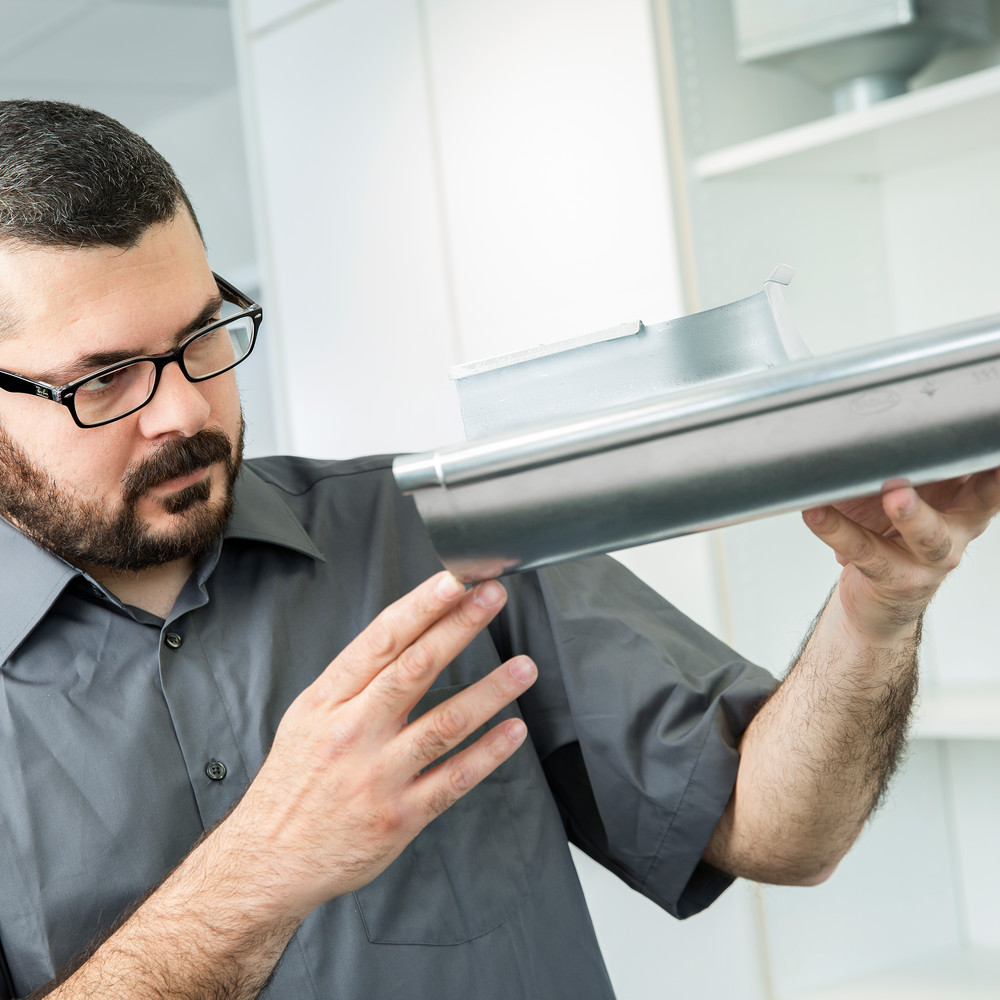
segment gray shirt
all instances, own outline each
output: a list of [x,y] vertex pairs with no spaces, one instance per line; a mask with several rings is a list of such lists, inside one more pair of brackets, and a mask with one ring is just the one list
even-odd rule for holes
[[[0,521],[0,866],[0,934],[20,996],[50,979],[185,855],[200,835],[227,814],[257,772],[287,705],[380,610],[440,568],[411,502],[397,493],[387,458],[325,463],[275,457],[247,463],[238,481],[236,510],[222,540],[203,558],[166,621],[121,603],[104,589]],[[513,653],[529,652],[539,665],[539,680],[514,708],[528,723],[531,739],[491,777],[428,827],[371,885],[321,907],[307,918],[285,952],[267,996],[287,1000],[407,997],[601,1000],[613,996],[567,847],[567,837],[648,897],[682,918],[708,905],[730,881],[699,860],[735,782],[738,736],[775,682],[691,622],[608,558],[598,558],[508,578],[509,602],[499,619],[447,668],[415,713],[476,679]]]

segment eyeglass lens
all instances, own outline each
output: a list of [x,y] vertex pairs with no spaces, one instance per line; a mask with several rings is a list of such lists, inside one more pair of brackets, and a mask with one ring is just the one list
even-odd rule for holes
[[[74,402],[78,419],[84,424],[98,424],[126,414],[144,405],[152,396],[156,383],[156,365],[143,359],[95,377],[76,389]],[[207,379],[231,368],[246,357],[252,344],[254,327],[252,318],[242,317],[230,320],[225,326],[216,328],[189,341],[183,351],[183,366],[191,380]]]

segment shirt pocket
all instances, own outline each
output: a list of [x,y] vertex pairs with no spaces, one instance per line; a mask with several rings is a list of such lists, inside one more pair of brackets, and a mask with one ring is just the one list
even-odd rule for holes
[[[508,778],[522,763],[517,760],[523,748],[432,822],[405,849],[399,857],[376,879],[354,893],[368,939],[378,944],[457,945],[481,936],[503,924],[520,906],[529,893],[528,870],[518,842],[515,817],[509,798]],[[411,712],[411,720],[463,689],[464,685],[431,689]],[[453,751],[458,752],[487,731],[484,725]],[[489,724],[516,715],[516,708],[508,708]]]

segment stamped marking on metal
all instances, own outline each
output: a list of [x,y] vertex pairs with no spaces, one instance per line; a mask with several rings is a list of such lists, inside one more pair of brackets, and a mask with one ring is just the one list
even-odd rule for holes
[[893,390],[886,389],[863,394],[853,399],[849,407],[855,414],[865,416],[883,413],[891,409],[901,402],[901,396]]
[[989,365],[978,368],[972,370],[971,374],[974,381],[978,384],[985,384],[1000,381],[1000,366],[996,365]]

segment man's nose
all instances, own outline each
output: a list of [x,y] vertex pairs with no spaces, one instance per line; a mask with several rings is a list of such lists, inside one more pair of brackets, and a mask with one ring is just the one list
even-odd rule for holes
[[201,390],[199,383],[192,383],[185,376],[176,361],[165,365],[153,397],[139,413],[139,427],[144,436],[150,439],[165,436],[178,436],[189,437],[201,430],[207,422],[211,409],[210,404]]

